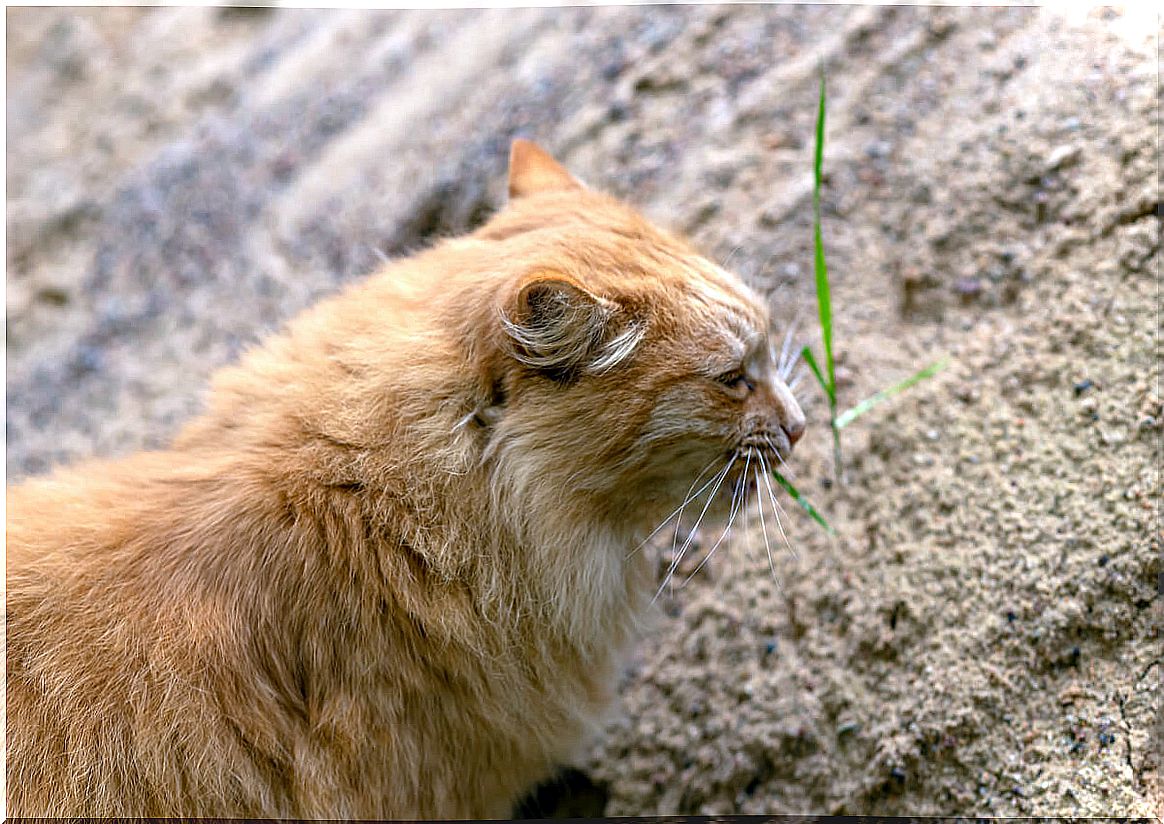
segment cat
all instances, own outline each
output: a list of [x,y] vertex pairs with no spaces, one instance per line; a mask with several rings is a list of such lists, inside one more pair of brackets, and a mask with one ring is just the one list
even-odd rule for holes
[[312,308],[213,378],[206,411],[185,426],[168,449],[68,467],[7,489],[7,785],[9,814],[20,816],[216,816],[362,818],[508,818],[523,793],[581,754],[610,711],[622,662],[648,611],[658,572],[637,544],[709,474],[720,489],[757,481],[757,461],[785,459],[805,429],[804,414],[775,368],[767,307],[744,283],[619,201],[587,188],[537,145],[518,139],[510,147],[509,203],[478,230],[394,263]]

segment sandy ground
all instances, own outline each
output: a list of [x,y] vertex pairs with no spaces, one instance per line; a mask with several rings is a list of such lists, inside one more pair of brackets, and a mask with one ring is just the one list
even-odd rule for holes
[[207,375],[309,302],[393,256],[477,224],[502,202],[506,145],[515,134],[538,138],[586,181],[625,197],[736,269],[770,297],[781,330],[799,316],[802,342],[815,339],[810,236],[811,144],[818,62],[827,67],[830,97],[823,226],[833,275],[843,404],[850,404],[944,354],[953,360],[941,375],[845,430],[846,482],[833,479],[824,405],[814,386],[801,385],[811,429],[795,455],[796,478],[838,529],[833,539],[792,508],[783,522],[797,556],[776,545],[772,570],[755,520],[689,586],[660,601],[659,621],[625,682],[622,712],[581,768],[608,790],[607,815],[755,812],[1036,815],[1160,815],[1161,565],[1159,20],[1106,11],[1063,18],[1031,9],[692,6],[453,12],[171,9],[7,10],[7,470],[9,482],[68,460],[161,445],[199,406]]

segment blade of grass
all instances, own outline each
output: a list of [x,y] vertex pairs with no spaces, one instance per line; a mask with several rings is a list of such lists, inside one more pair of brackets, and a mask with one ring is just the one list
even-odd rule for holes
[[879,404],[891,398],[923,380],[931,377],[947,365],[949,358],[943,358],[900,382],[865,399],[839,416],[835,422],[835,428],[839,430],[849,424],[855,419]]
[[821,323],[830,398],[835,398],[835,374],[832,333],[831,301],[827,266],[824,255],[821,222],[820,195],[822,176],[826,97],[824,72],[822,67],[820,79],[820,88],[814,161],[814,270],[820,319]]
[[779,485],[820,525],[830,534],[835,535],[835,531],[805,497],[800,494],[798,490],[779,473],[775,470],[770,470],[772,476]]
[[831,391],[828,383],[824,377],[809,347],[805,346],[801,353],[803,358],[818,381],[830,402],[830,406],[835,405],[835,397]]

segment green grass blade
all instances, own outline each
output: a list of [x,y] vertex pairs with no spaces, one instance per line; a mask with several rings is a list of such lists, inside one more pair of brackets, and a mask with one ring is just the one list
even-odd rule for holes
[[814,272],[828,379],[829,396],[835,398],[835,374],[832,333],[831,301],[827,266],[824,255],[821,222],[820,197],[822,175],[826,98],[824,73],[822,68],[820,79],[820,89],[814,161]]
[[778,484],[820,525],[830,534],[835,535],[835,531],[805,497],[800,494],[798,490],[777,471],[771,469],[771,474]]
[[830,386],[824,377],[820,369],[810,348],[806,345],[802,350],[801,355],[818,381],[830,402],[830,406],[835,405],[835,397]]
[[947,365],[949,358],[943,358],[900,382],[865,399],[852,408],[841,414],[837,419],[835,425],[837,429],[841,429],[858,417],[884,401],[891,398],[923,380],[931,377]]

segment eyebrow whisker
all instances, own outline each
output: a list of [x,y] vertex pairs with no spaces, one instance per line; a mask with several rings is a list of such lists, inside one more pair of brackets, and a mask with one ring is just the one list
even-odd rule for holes
[[797,326],[797,322],[793,321],[786,334],[783,341],[777,365],[777,373],[781,380],[787,381],[789,374],[799,358],[799,353],[793,357],[792,348],[792,341],[795,335]]

